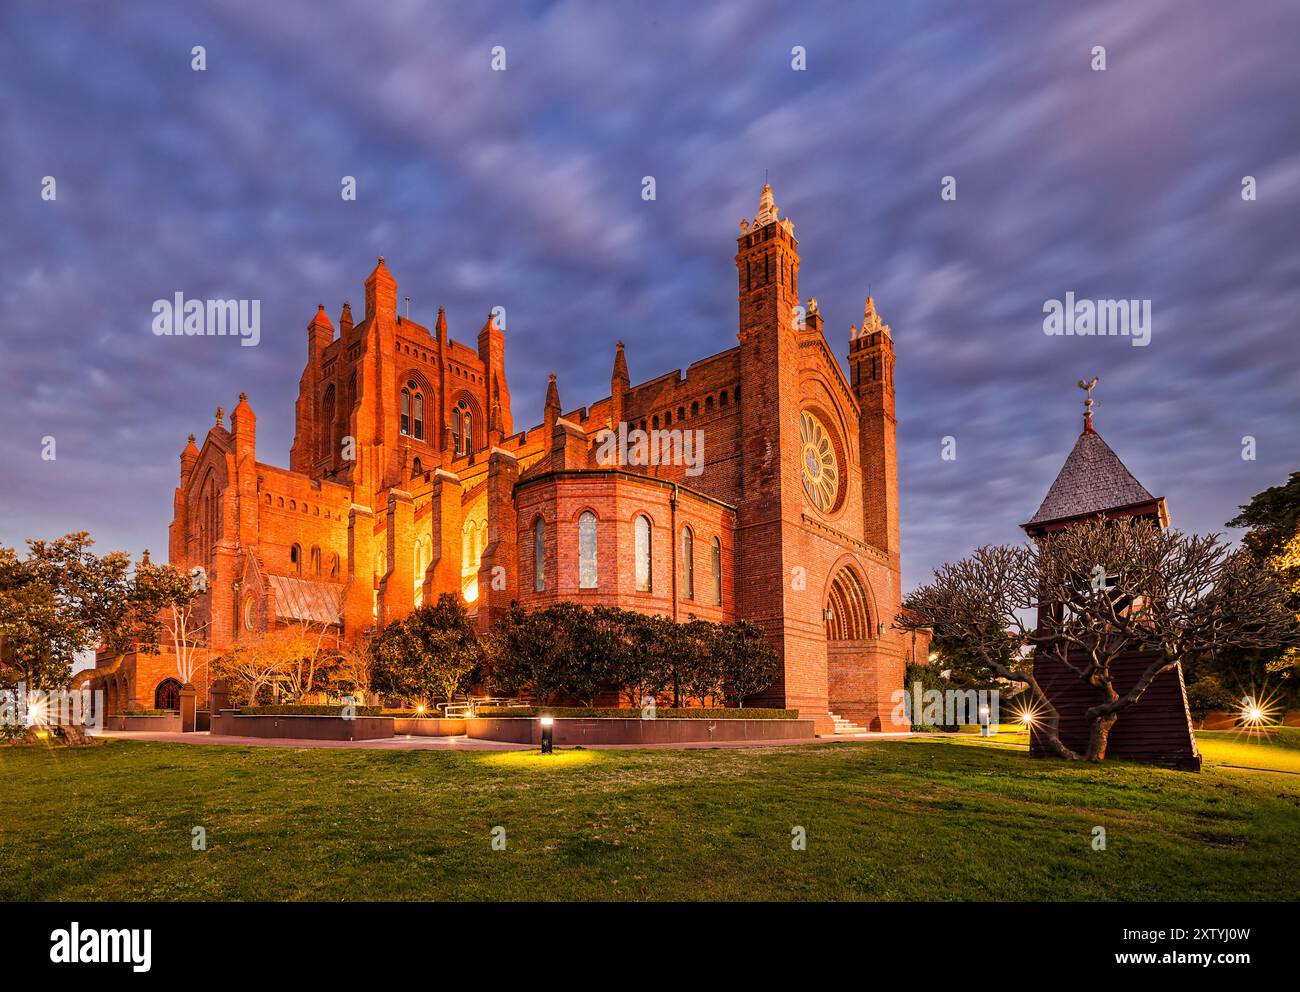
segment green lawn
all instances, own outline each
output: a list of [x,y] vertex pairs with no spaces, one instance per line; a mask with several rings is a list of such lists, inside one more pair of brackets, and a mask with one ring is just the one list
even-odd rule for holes
[[[1196,737],[1205,767],[1222,767],[1300,774],[1300,728],[1288,727],[1277,727],[1264,731],[1196,731]],[[1014,728],[1010,725],[1002,725],[1003,729],[991,738],[982,738],[974,728],[968,735],[956,739],[961,743],[984,746],[1011,745],[1022,748],[1028,748],[1028,733]]]
[[[1032,759],[1017,749],[925,740],[710,750],[514,752],[384,752],[344,749],[234,748],[117,740],[88,749],[0,748],[0,899],[731,899],[1146,900],[1295,899],[1300,897],[1300,776],[1209,769],[1200,775],[1119,764],[1091,766]],[[807,851],[791,850],[793,826],[807,828]],[[208,850],[191,851],[193,827],[206,828]],[[505,826],[507,850],[492,851],[491,829]],[[1106,827],[1107,850],[1092,850],[1093,827]]]

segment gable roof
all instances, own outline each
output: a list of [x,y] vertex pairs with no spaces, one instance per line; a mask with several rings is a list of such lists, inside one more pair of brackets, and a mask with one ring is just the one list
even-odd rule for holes
[[299,620],[327,624],[341,624],[345,588],[342,584],[317,581],[291,576],[267,575],[266,579],[274,595],[275,611],[278,619]]
[[1088,515],[1154,501],[1155,497],[1134,477],[1112,449],[1095,431],[1085,430],[1080,436],[1034,516],[1022,527],[1026,527]]

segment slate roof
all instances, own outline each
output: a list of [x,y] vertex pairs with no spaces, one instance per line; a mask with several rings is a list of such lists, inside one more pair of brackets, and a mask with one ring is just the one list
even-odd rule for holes
[[297,620],[329,624],[341,624],[345,588],[342,584],[311,580],[293,576],[269,575],[265,577],[274,594],[275,610],[278,619]]
[[1156,500],[1151,493],[1133,476],[1111,448],[1095,431],[1085,430],[1080,436],[1037,511],[1025,527],[1082,516]]

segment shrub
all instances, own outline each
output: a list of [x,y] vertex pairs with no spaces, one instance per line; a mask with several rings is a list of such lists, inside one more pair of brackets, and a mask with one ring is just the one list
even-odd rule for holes
[[566,694],[590,704],[602,693],[615,692],[635,706],[643,699],[671,690],[674,706],[689,697],[707,703],[743,704],[744,700],[768,687],[776,677],[778,657],[758,628],[748,623],[720,624],[694,619],[681,625],[668,618],[604,606],[588,610],[565,601],[533,612],[515,606],[493,627],[489,684],[498,694],[515,695],[526,690],[542,703],[549,703]]
[[[287,715],[308,716],[312,715],[333,716],[342,716],[344,705],[281,704],[279,705],[253,706],[242,706],[239,711],[241,715]],[[381,708],[376,706],[357,706],[354,711],[356,716],[381,716]]]
[[1222,685],[1218,678],[1212,675],[1206,675],[1187,686],[1187,696],[1189,708],[1194,718],[1202,721],[1209,712],[1219,710],[1235,711],[1240,705],[1240,699]]
[[[543,715],[566,718],[616,718],[641,719],[641,709],[630,707],[563,707],[541,706],[507,707],[488,706],[478,708],[476,715],[480,717],[518,717],[531,718]],[[795,709],[743,708],[729,708],[722,710],[713,707],[669,708],[656,708],[655,719],[765,719],[788,720],[797,719],[799,711]]]

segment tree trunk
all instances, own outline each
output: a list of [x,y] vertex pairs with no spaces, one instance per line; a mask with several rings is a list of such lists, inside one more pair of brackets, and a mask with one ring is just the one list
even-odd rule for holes
[[1096,762],[1100,762],[1104,760],[1110,732],[1117,719],[1117,713],[1105,713],[1094,717],[1091,724],[1090,736],[1087,753],[1087,760]]

